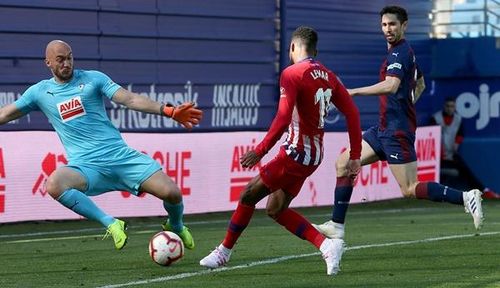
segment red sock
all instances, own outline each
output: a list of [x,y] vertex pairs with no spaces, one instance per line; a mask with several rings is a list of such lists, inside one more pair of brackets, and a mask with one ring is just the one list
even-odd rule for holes
[[308,241],[319,249],[322,243],[326,238],[321,234],[312,226],[310,222],[301,215],[292,209],[288,208],[278,215],[276,219],[277,222],[286,228],[286,229],[300,238]]
[[249,223],[255,209],[255,206],[248,206],[244,204],[239,203],[231,218],[227,231],[226,235],[222,243],[227,249],[232,249],[237,240],[243,231]]
[[417,199],[429,199],[428,190],[428,182],[419,182],[416,186],[415,191],[415,195]]

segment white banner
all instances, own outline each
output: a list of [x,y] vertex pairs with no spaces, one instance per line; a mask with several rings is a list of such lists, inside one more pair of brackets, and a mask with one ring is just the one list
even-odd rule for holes
[[[182,189],[186,214],[234,210],[241,191],[248,181],[258,173],[258,169],[245,169],[240,166],[239,161],[240,156],[257,144],[264,136],[266,132],[227,132],[223,133],[196,133],[152,134],[124,133],[123,137],[130,146],[149,155],[160,163],[164,170]],[[80,216],[64,207],[50,197],[45,190],[45,183],[49,175],[57,168],[67,163],[63,148],[55,132],[28,131],[30,132],[0,132],[0,223],[17,221],[59,219],[78,219]],[[300,193],[292,203],[292,207],[303,207],[332,205],[334,188],[336,180],[335,161],[338,156],[348,145],[347,133],[325,133],[325,159],[319,168],[305,183]],[[374,201],[402,197],[398,185],[394,179],[386,162],[379,162],[363,167],[354,190],[351,202]],[[117,217],[153,216],[165,215],[162,202],[149,194],[138,197],[133,196],[126,192],[111,192],[91,198],[105,211]],[[440,127],[422,127],[417,130],[416,147],[419,161],[418,168],[419,181],[439,181],[440,137]],[[263,158],[262,164],[276,156],[279,144]],[[257,207],[262,209],[266,203],[264,199]]]

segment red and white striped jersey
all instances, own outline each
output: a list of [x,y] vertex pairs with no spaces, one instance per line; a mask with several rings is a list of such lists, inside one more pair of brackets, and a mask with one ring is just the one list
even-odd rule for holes
[[332,102],[346,117],[351,147],[351,159],[359,159],[361,151],[361,130],[358,110],[345,88],[333,72],[329,70],[320,63],[311,58],[307,58],[302,61],[287,67],[282,73],[280,79],[280,98],[278,110],[269,130],[265,137],[255,150],[259,156],[263,156],[275,145],[288,127],[288,135],[282,146],[287,155],[299,163],[307,166],[320,164],[323,157],[324,120],[327,115],[329,103]]

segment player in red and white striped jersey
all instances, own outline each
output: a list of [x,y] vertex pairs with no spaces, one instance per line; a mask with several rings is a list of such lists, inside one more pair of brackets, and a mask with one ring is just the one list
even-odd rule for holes
[[299,27],[293,32],[290,47],[290,59],[293,64],[282,72],[280,80],[280,99],[277,113],[266,136],[256,148],[242,156],[240,160],[243,167],[253,167],[276,144],[288,127],[288,135],[277,156],[261,168],[259,174],[249,182],[241,196],[238,206],[232,216],[223,242],[207,256],[200,261],[200,265],[210,268],[215,268],[225,265],[229,259],[232,248],[252,217],[256,204],[268,195],[267,212],[269,216],[299,238],[309,241],[321,251],[327,265],[327,275],[335,275],[339,270],[339,264],[344,248],[344,241],[340,239],[327,239],[312,227],[311,223],[293,209],[287,207],[299,192],[306,178],[316,170],[323,157],[324,118],[328,115],[328,103],[332,102],[346,117],[351,148],[350,159],[346,166],[349,175],[354,178],[360,171],[361,135],[359,112],[347,91],[334,74],[313,58],[316,54],[317,34],[311,27]]
[[[359,124],[358,110],[352,101],[347,91],[338,79],[336,75],[310,56],[308,56],[285,69],[282,73],[280,81],[280,101],[277,114],[265,138],[255,149],[256,156],[261,157],[267,153],[281,137],[288,126],[288,135],[282,147],[287,155],[296,162],[308,166],[316,166],[320,164],[323,157],[324,118],[328,114],[327,107],[331,101],[346,117],[350,141],[355,143],[359,138],[359,131],[355,129]],[[361,148],[352,150],[350,159],[359,159]]]

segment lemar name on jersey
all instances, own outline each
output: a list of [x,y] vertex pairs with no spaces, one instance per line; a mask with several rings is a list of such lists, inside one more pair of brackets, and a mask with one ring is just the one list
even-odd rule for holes
[[317,69],[316,69],[311,72],[310,73],[310,74],[314,80],[321,78],[327,81],[328,81],[328,73],[325,71]]

